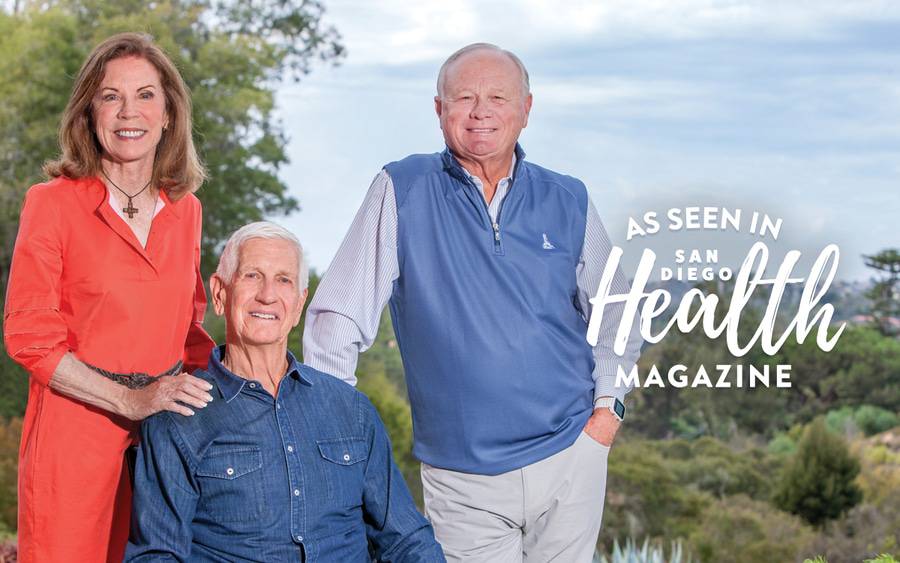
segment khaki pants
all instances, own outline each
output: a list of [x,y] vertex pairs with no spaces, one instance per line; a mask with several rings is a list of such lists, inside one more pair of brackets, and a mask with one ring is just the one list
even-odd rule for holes
[[609,449],[582,432],[573,445],[554,455],[520,469],[493,476],[470,474],[436,468],[423,463],[421,469],[426,513],[449,562],[522,563],[590,563],[600,529],[604,503]]

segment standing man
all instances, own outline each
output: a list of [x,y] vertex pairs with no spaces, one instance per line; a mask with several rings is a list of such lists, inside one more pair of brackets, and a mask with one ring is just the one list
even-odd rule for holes
[[[634,335],[623,358],[612,354],[612,338],[622,314],[621,305],[605,313],[598,346],[592,350],[585,339],[593,296],[612,246],[582,182],[527,162],[517,140],[527,121],[532,101],[526,68],[514,54],[487,43],[466,46],[450,56],[440,69],[434,103],[447,147],[441,154],[415,155],[387,165],[378,175],[311,304],[304,339],[305,359],[309,365],[354,383],[357,356],[374,342],[382,309],[388,301],[404,365],[413,417],[415,455],[421,460],[426,512],[449,561],[522,562],[590,562],[600,527],[605,491],[607,455],[625,411],[622,401],[627,389],[614,386],[617,365],[629,372],[639,353],[641,339]],[[627,293],[627,283],[620,270],[613,281],[612,293]]]

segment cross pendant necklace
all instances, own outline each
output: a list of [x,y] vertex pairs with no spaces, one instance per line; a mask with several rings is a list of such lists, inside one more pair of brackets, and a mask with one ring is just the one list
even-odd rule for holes
[[110,184],[128,198],[127,206],[122,209],[124,213],[128,214],[129,218],[134,218],[134,215],[139,212],[139,209],[133,206],[132,201],[133,198],[139,195],[148,188],[152,180],[152,178],[145,184],[146,185],[133,195],[129,194],[123,190],[111,180],[104,170],[100,171]]

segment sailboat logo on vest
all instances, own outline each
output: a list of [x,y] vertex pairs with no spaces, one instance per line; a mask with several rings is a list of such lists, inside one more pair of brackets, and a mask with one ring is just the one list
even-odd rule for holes
[[[624,354],[632,323],[639,322],[641,335],[649,343],[658,343],[672,329],[685,333],[701,329],[710,339],[723,337],[731,355],[738,359],[758,345],[766,355],[774,356],[792,336],[802,343],[814,333],[817,346],[825,352],[832,351],[846,325],[831,327],[834,305],[820,302],[834,280],[840,255],[838,245],[829,244],[822,249],[808,272],[795,272],[801,253],[798,249],[787,252],[773,277],[765,278],[769,259],[769,248],[765,240],[777,241],[783,222],[760,212],[714,207],[669,208],[663,215],[650,210],[637,219],[629,217],[627,239],[670,231],[698,230],[719,232],[729,230],[763,238],[752,245],[738,270],[718,266],[718,252],[716,248],[675,250],[675,267],[657,266],[657,254],[649,248],[644,248],[629,294],[610,294],[611,284],[623,253],[622,247],[613,246],[595,296],[590,299],[593,306],[587,333],[587,342],[596,347],[606,305],[624,304],[622,320],[617,329],[613,349],[619,357]],[[737,364],[700,365],[690,374],[687,365],[676,364],[663,374],[653,365],[642,375],[636,365],[628,372],[618,367],[616,386],[650,387],[654,386],[727,388],[740,387],[791,387],[791,364],[748,366]],[[731,299],[726,301],[695,286],[687,291],[676,306],[669,291],[662,288],[648,290],[648,282],[656,271],[661,280],[714,281],[733,283]],[[755,330],[741,329],[744,341],[738,337],[742,313],[755,294],[768,293],[765,311]],[[785,320],[781,303],[790,284],[802,285],[802,292],[792,317]],[[667,321],[653,325],[653,320],[669,316]]]

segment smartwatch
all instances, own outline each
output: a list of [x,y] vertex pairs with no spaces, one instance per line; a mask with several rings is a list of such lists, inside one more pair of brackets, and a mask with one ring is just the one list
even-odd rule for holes
[[620,421],[624,420],[626,409],[625,405],[618,398],[610,397],[604,397],[595,401],[594,408],[600,408],[604,407],[609,409],[612,414]]

